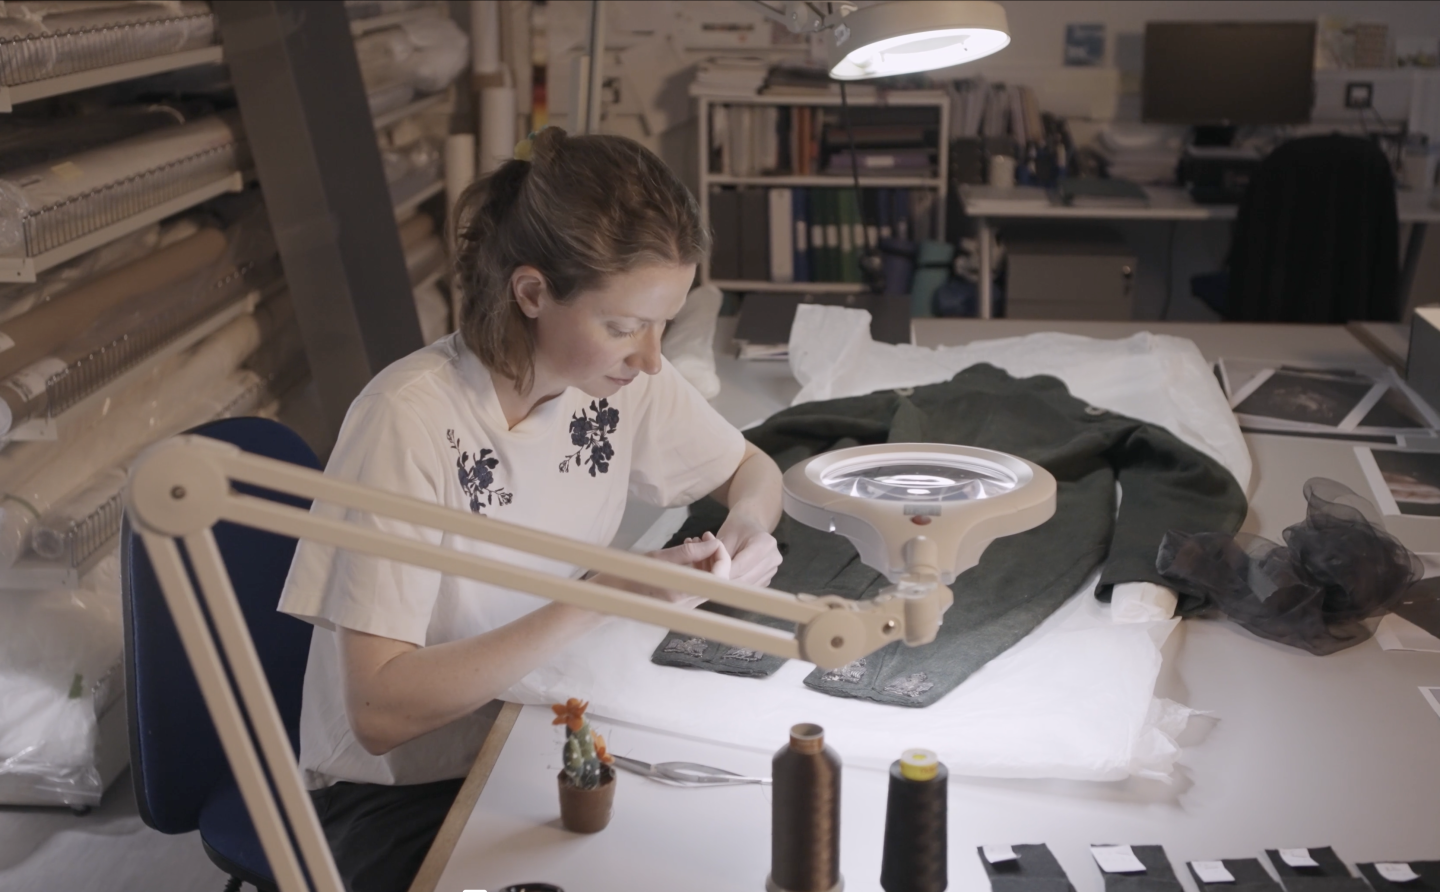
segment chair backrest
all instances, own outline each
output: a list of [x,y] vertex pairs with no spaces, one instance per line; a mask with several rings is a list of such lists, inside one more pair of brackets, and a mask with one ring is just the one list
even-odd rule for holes
[[1225,317],[1232,320],[1338,323],[1354,320],[1398,320],[1400,311],[1398,226],[1394,178],[1384,153],[1370,140],[1354,136],[1328,135],[1295,139],[1278,146],[1261,164],[1239,209],[1231,248]]
[[[216,784],[230,777],[230,769],[142,542],[126,520],[121,539],[125,661],[133,785],[140,815],[147,825],[168,834],[196,830],[200,807]],[[312,626],[276,610],[296,545],[295,539],[221,522],[213,530],[290,740],[297,749],[302,690]],[[233,444],[245,451],[317,469],[320,463],[305,441],[284,425],[262,418],[234,418],[203,425],[189,432]],[[237,490],[308,508],[308,501],[286,498],[272,492],[237,485]]]

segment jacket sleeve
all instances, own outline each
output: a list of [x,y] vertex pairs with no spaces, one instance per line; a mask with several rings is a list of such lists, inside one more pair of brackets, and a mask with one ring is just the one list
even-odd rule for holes
[[1157,425],[1139,424],[1120,438],[1110,449],[1108,455],[1122,490],[1110,548],[1096,594],[1108,602],[1112,585],[1129,582],[1150,582],[1175,589],[1179,598],[1178,614],[1192,614],[1206,607],[1204,597],[1160,575],[1155,566],[1159,546],[1167,531],[1235,533],[1244,521],[1249,506],[1237,480],[1221,465]]

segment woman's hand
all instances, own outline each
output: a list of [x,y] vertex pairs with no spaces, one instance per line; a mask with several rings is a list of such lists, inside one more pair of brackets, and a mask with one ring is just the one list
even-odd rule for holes
[[761,587],[767,587],[780,566],[782,559],[775,537],[763,525],[745,515],[732,510],[719,531],[719,540],[731,556],[729,574],[731,580]]
[[[721,578],[729,578],[731,559],[720,539],[707,532],[703,537],[689,539],[680,545],[647,553],[647,557],[708,572]],[[704,602],[705,598],[684,592],[659,588],[626,580],[609,574],[598,574],[590,578],[592,582],[633,592],[677,604],[684,607],[694,607]]]

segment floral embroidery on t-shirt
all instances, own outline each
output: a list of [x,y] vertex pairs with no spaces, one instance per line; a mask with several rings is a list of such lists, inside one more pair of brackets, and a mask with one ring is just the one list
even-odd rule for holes
[[473,513],[481,513],[482,506],[509,505],[514,495],[503,488],[494,485],[494,472],[500,461],[493,456],[493,449],[481,448],[478,454],[473,456],[467,451],[461,450],[461,443],[453,429],[448,429],[447,439],[451,447],[458,455],[456,464],[459,481],[463,491],[470,497],[470,507]]
[[569,427],[572,445],[578,447],[577,451],[565,457],[559,465],[559,469],[562,473],[570,471],[571,462],[577,470],[584,464],[589,466],[589,474],[593,477],[600,473],[607,473],[610,461],[614,455],[614,450],[607,436],[616,432],[619,418],[618,409],[609,405],[606,399],[591,402],[588,411],[583,408],[573,415]]

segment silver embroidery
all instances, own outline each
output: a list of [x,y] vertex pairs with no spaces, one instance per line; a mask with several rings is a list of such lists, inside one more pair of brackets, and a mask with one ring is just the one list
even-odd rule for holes
[[694,637],[683,639],[674,639],[665,645],[663,652],[668,653],[676,653],[699,659],[704,657],[707,646],[706,639]]
[[852,684],[858,684],[863,680],[866,668],[866,658],[860,658],[839,668],[827,671],[822,675],[821,680],[827,682],[840,682]]
[[884,693],[913,700],[917,700],[926,692],[934,687],[934,683],[928,682],[926,673],[920,672],[896,679],[886,685],[883,689]]
[[730,659],[748,662],[755,662],[760,660],[765,656],[761,653],[752,649],[737,647],[726,650],[722,655],[722,659]]

